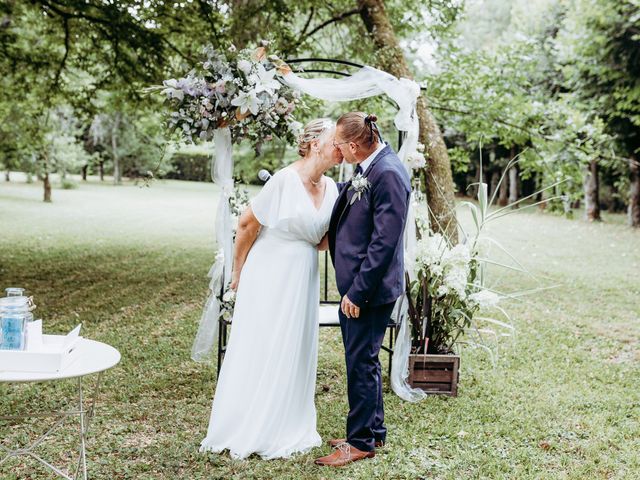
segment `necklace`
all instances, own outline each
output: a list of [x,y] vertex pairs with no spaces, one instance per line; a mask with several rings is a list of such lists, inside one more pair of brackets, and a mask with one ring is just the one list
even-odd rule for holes
[[310,176],[309,179],[310,183],[314,186],[318,186],[320,183],[322,179],[322,175],[317,181],[312,180]]

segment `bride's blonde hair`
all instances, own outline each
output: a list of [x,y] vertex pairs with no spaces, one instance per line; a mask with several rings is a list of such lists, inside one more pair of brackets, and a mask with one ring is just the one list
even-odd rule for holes
[[310,121],[305,125],[302,133],[298,137],[298,152],[299,156],[304,157],[309,153],[311,144],[315,140],[321,137],[323,133],[334,126],[334,122],[328,118],[319,118]]

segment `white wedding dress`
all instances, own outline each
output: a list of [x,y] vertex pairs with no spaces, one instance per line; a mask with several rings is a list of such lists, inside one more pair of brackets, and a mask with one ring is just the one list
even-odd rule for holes
[[246,259],[239,282],[229,342],[215,392],[207,435],[201,444],[200,451],[220,452],[228,448],[233,458],[245,458],[255,452],[265,459],[286,457],[321,445],[321,439],[316,429],[316,412],[314,400],[318,349],[319,279],[317,246],[328,229],[332,209],[339,192],[332,178],[325,177],[325,193],[321,206],[316,208],[296,170],[290,166],[277,172],[251,202],[252,211],[263,226]]

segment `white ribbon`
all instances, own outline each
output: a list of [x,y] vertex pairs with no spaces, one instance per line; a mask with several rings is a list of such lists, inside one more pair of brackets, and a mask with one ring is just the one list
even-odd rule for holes
[[209,363],[213,360],[213,352],[218,329],[218,322],[220,310],[218,295],[227,288],[231,278],[233,255],[233,232],[229,199],[233,192],[234,183],[233,178],[232,139],[229,127],[214,130],[215,155],[212,159],[211,172],[213,182],[220,188],[220,192],[215,223],[216,241],[219,249],[216,259],[209,272],[211,279],[209,286],[209,294],[202,313],[198,330],[193,344],[191,357],[194,361]]

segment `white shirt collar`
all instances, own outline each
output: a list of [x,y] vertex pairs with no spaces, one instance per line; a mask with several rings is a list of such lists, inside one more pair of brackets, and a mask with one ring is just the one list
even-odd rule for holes
[[380,152],[383,149],[387,146],[384,142],[379,142],[377,149],[368,157],[365,160],[360,163],[360,165],[362,169],[363,176],[366,172],[369,166],[375,158]]

